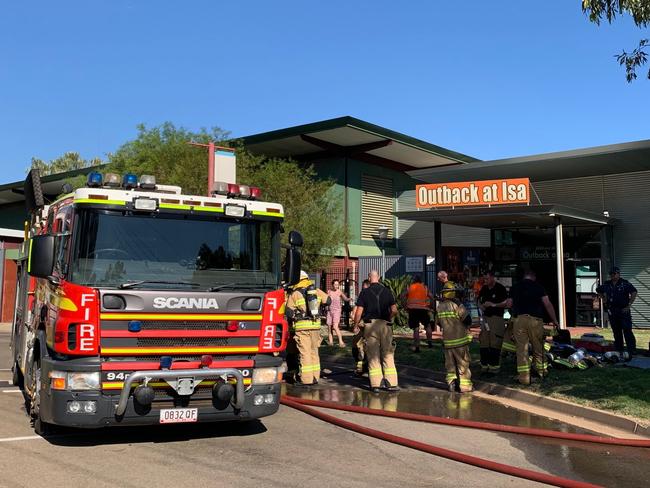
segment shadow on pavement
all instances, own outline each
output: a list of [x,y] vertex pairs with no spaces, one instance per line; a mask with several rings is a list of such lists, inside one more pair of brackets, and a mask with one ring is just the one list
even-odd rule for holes
[[57,427],[53,434],[44,436],[44,439],[52,445],[68,447],[85,447],[116,444],[157,443],[180,442],[200,439],[237,437],[258,435],[268,430],[260,420],[247,420],[249,421],[183,424],[163,426],[147,426],[143,427],[131,426],[106,428],[89,430],[76,429]]

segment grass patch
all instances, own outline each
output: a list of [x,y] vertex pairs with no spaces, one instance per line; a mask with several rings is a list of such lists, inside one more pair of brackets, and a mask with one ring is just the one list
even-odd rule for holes
[[[515,378],[516,368],[514,356],[503,358],[501,374],[481,378],[479,362],[479,344],[475,341],[469,346],[472,359],[472,371],[475,378],[515,388],[520,388],[540,394],[636,418],[645,424],[650,423],[650,370],[610,365],[582,370],[572,370],[550,369],[549,376],[542,382],[536,382],[529,386],[519,385]],[[404,337],[396,337],[396,360],[398,364],[414,366],[435,371],[444,371],[444,360],[441,340],[434,340],[434,347],[429,349],[426,344],[426,340],[421,340],[420,353],[415,353],[410,350],[412,339]],[[325,346],[321,348],[323,354],[349,358],[352,367],[350,346],[344,348]],[[640,352],[647,349],[650,331],[635,331]],[[610,330],[605,330],[600,333],[606,337],[611,336]],[[345,340],[350,343],[349,337]]]

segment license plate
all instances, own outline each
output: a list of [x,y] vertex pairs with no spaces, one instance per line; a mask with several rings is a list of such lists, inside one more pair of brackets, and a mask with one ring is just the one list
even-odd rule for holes
[[179,408],[177,409],[164,409],[160,410],[160,424],[169,423],[176,423],[197,422],[198,416],[198,408]]

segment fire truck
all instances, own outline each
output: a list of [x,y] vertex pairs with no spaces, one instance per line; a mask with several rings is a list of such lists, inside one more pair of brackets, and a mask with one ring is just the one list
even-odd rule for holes
[[86,185],[45,205],[38,173],[32,169],[25,182],[25,196],[30,218],[18,270],[16,309],[12,331],[13,381],[23,389],[36,432],[45,433],[54,425],[88,428],[119,425],[136,425],[257,419],[277,412],[288,329],[284,314],[284,285],[299,281],[301,236],[296,232],[290,232],[283,276],[280,268],[282,205],[261,201],[259,188],[216,182],[210,196],[182,195],[180,187],[157,184],[153,176],[89,173]]

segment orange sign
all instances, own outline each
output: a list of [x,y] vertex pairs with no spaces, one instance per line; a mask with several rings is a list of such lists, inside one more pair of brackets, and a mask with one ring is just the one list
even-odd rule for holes
[[512,204],[528,204],[530,200],[530,180],[526,178],[491,180],[467,182],[443,183],[416,185],[416,208],[452,207],[463,206],[482,206]]

